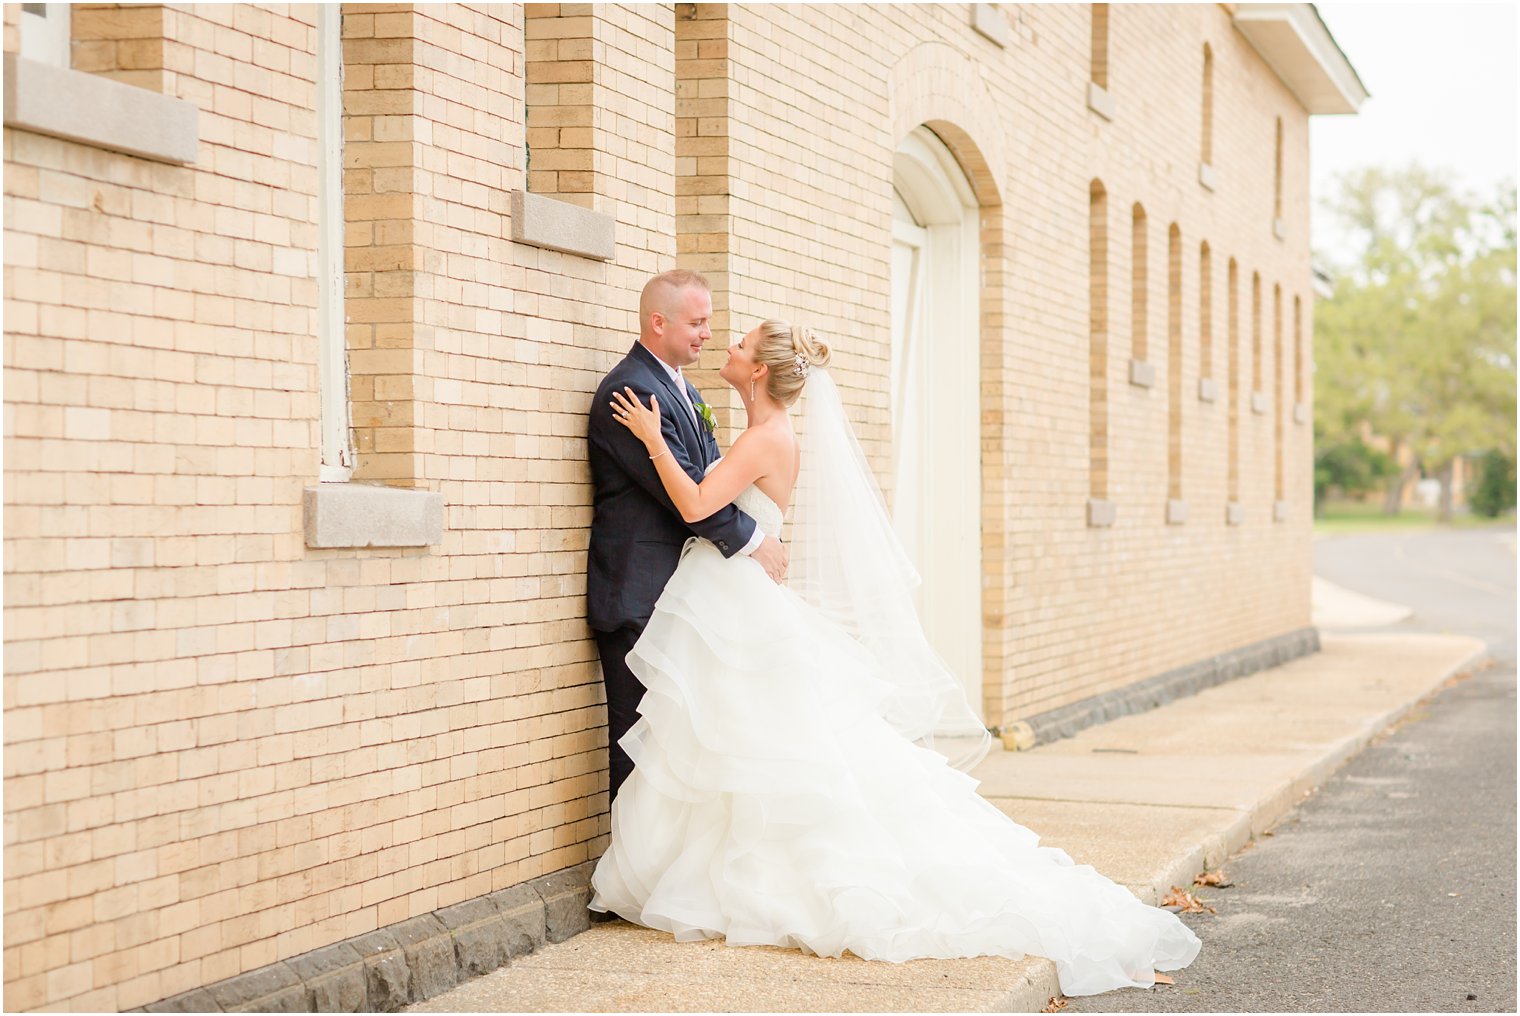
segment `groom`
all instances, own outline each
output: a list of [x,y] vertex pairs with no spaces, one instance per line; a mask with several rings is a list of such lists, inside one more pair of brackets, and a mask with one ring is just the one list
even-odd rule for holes
[[587,579],[588,622],[597,640],[609,714],[609,806],[634,764],[617,742],[635,722],[644,689],[624,660],[640,636],[667,581],[676,569],[684,542],[694,534],[709,539],[726,558],[738,553],[751,555],[777,583],[785,577],[788,553],[779,541],[760,532],[754,520],[731,505],[698,522],[686,524],[668,496],[642,442],[610,415],[611,393],[627,387],[647,406],[652,393],[660,398],[662,430],[671,455],[696,482],[720,453],[708,422],[710,412],[680,370],[697,362],[703,343],[710,338],[711,296],[705,279],[693,270],[677,269],[652,277],[640,297],[640,336],[627,355],[603,378],[590,407],[588,442],[594,492]]

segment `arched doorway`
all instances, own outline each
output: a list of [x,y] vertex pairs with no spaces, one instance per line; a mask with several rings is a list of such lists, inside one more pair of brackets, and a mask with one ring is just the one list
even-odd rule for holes
[[918,127],[901,143],[894,156],[891,398],[893,433],[893,515],[896,529],[922,579],[916,604],[930,641],[960,679],[979,714],[983,710],[980,373],[980,278],[979,211],[976,195],[949,149],[926,127]]

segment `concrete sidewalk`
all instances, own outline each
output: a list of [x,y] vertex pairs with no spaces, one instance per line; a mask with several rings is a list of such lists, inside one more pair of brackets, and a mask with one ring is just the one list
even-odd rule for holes
[[[1485,655],[1482,641],[1456,635],[1325,635],[1321,652],[1141,714],[1121,718],[1031,751],[994,753],[976,770],[983,794],[1012,818],[1152,903],[1205,868],[1215,866],[1274,823],[1337,767],[1451,676],[1476,664]],[[1040,958],[924,960],[899,965],[846,958],[828,959],[775,948],[733,948],[718,942],[676,943],[668,936],[619,921],[600,925],[403,1011],[1040,1011],[1059,990],[1052,962]]]

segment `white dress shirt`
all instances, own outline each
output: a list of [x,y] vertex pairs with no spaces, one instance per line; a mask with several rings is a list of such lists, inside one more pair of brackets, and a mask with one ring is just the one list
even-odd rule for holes
[[[656,357],[657,362],[671,377],[696,426],[701,428],[706,426],[705,422],[699,417],[692,402],[683,376],[678,368],[672,367],[664,361]],[[747,556],[752,554],[764,541],[765,535],[757,524],[754,532],[745,546],[738,552]]]

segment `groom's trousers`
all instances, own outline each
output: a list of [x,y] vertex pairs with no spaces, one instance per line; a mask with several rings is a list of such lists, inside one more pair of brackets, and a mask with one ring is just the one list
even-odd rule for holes
[[627,626],[608,632],[594,631],[602,666],[608,717],[609,765],[609,808],[620,787],[633,770],[633,762],[617,742],[638,719],[638,706],[646,689],[627,666],[626,657],[642,633],[639,629]]

